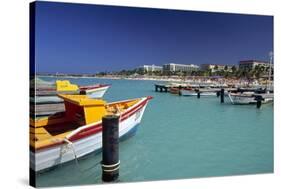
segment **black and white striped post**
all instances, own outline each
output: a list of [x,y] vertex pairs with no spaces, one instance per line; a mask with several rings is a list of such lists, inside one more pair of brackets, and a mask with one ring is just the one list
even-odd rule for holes
[[119,116],[115,115],[107,115],[102,118],[102,146],[103,144],[102,151],[102,180],[105,182],[111,182],[117,180],[119,176],[119,169],[120,165],[119,154]]

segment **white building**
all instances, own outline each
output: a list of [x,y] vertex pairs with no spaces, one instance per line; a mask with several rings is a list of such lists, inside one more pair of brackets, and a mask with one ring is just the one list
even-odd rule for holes
[[168,73],[181,71],[182,72],[186,72],[195,71],[199,70],[199,66],[191,64],[190,65],[182,64],[168,63],[170,64],[164,64],[163,67],[163,72]]
[[239,69],[245,70],[246,69],[251,70],[255,68],[255,67],[259,65],[260,66],[262,66],[266,68],[267,67],[269,67],[269,62],[254,60],[243,60],[245,61],[240,61],[239,64]]
[[163,68],[162,70],[162,66],[150,65],[143,65],[142,67],[141,65],[141,70],[145,71],[146,72],[153,72],[158,71],[162,72]]
[[[225,64],[227,65],[213,64],[201,64],[201,65],[200,69],[204,71],[209,70],[211,70],[211,72],[222,71],[222,70],[230,72],[232,72],[232,68],[233,66],[237,67],[234,65],[229,65]],[[224,69],[227,67],[227,70]]]

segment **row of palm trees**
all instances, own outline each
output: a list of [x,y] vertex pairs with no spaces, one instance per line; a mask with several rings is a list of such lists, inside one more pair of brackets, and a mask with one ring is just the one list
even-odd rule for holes
[[[266,77],[268,75],[269,71],[269,67],[261,66],[262,65],[258,65],[253,68],[255,69],[237,69],[237,67],[233,66],[229,69],[228,66],[225,66],[224,69],[218,69],[218,67],[214,67],[214,70],[208,69],[210,70],[199,70],[187,72],[181,71],[165,73],[159,72],[161,71],[151,72],[138,72],[138,74],[153,75],[161,76],[166,75],[191,76],[221,76],[227,78],[231,77],[253,79],[258,79],[262,77]],[[271,75],[273,75],[273,69],[271,69]]]
[[[219,69],[216,65],[213,70],[209,69],[210,70],[197,70],[187,72],[185,71],[180,71],[164,73],[160,71],[146,71],[138,69],[128,70],[123,70],[118,72],[110,73],[103,72],[98,74],[99,75],[103,75],[112,74],[117,75],[130,76],[135,74],[139,75],[160,76],[178,76],[182,77],[189,76],[204,76],[208,77],[213,76],[221,76],[225,78],[233,78],[231,77],[240,78],[253,79],[257,79],[268,76],[269,71],[269,67],[261,66],[262,65],[258,65],[251,69],[239,69],[238,70],[236,66],[232,66],[229,70],[229,66],[225,66],[224,69]],[[271,75],[273,75],[273,69],[271,69]]]

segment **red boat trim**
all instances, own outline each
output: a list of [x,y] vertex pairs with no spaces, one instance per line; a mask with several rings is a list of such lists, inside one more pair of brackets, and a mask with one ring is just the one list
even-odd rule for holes
[[111,86],[110,85],[104,84],[99,84],[101,85],[93,86],[83,86],[79,87],[80,90],[84,90],[97,89],[107,87]]
[[[69,138],[68,140],[72,142],[86,137],[92,135],[97,134],[97,133],[102,131],[102,124],[100,123],[98,123],[85,128],[86,129],[82,129],[79,133],[77,133]],[[142,108],[147,104],[148,100],[153,99],[151,98],[153,97],[149,96],[139,104],[128,111],[121,115],[120,122],[121,122],[127,119],[138,111]],[[61,141],[59,142],[58,142],[44,146],[41,147],[36,149],[36,152],[40,151],[40,150],[56,146],[61,144],[65,142]],[[30,150],[34,152],[34,148],[32,146]]]

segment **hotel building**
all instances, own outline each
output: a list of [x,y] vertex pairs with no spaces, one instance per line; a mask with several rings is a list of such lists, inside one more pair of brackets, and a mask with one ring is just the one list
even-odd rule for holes
[[140,67],[141,70],[147,72],[153,72],[158,71],[162,72],[163,70],[162,66],[150,65],[144,65]]
[[166,73],[181,72],[188,72],[195,71],[199,70],[199,66],[191,64],[190,65],[182,64],[168,63],[170,64],[164,64],[163,67],[163,72]]
[[269,62],[264,61],[252,60],[243,60],[245,61],[240,61],[239,64],[239,69],[244,70],[251,70],[255,68],[255,67],[259,65],[260,66],[269,67]]

